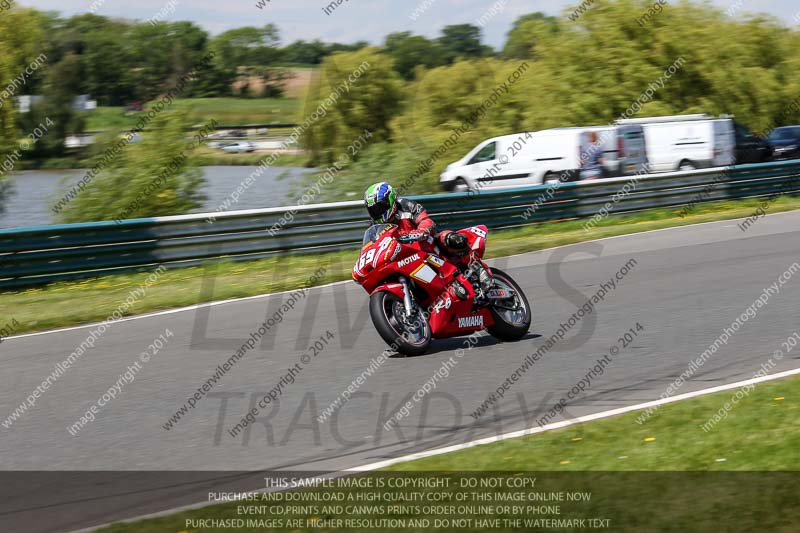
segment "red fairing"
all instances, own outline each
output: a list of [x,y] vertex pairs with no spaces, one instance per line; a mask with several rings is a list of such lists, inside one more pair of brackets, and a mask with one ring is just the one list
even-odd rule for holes
[[467,229],[459,230],[458,233],[465,235],[467,239],[470,250],[475,253],[478,257],[482,259],[485,251],[487,237],[488,235],[488,228],[483,225],[479,225]]
[[[471,285],[454,265],[440,257],[432,237],[424,241],[407,244],[397,241],[402,229],[397,226],[391,226],[362,248],[360,256],[353,270],[353,278],[371,295],[377,291],[390,292],[401,298],[405,296],[402,284],[398,282],[399,277],[404,277],[413,288],[414,297],[420,307],[427,310],[432,334],[435,339],[464,335],[487,328],[493,324],[491,313],[485,308],[473,312],[475,294]],[[472,250],[479,257],[483,255],[487,233],[485,225],[459,231],[465,234]],[[457,297],[452,284],[457,280],[468,292],[466,301]]]
[[448,338],[467,334],[484,329],[494,324],[491,314],[486,308],[473,312],[472,308],[475,296],[473,287],[460,273],[456,279],[464,286],[468,293],[467,300],[462,301],[455,294],[452,285],[439,297],[433,303],[430,307],[430,317],[429,321],[434,338]]

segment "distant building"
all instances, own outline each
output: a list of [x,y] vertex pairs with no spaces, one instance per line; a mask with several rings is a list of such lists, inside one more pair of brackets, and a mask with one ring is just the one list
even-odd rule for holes
[[96,110],[97,106],[97,100],[90,100],[90,95],[78,95],[73,102],[73,108],[80,111],[91,111]]
[[30,112],[31,106],[39,103],[45,99],[41,96],[35,95],[21,95],[16,97],[15,98],[16,106],[19,113],[26,113]]
[[[29,113],[32,106],[44,101],[44,97],[40,95],[21,95],[15,98],[16,105],[18,113]],[[73,101],[72,107],[76,110],[81,111],[92,111],[97,109],[97,101],[90,99],[90,95],[78,95]]]

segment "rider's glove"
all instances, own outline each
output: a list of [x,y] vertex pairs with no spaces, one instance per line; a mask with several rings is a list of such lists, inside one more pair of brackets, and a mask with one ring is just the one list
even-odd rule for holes
[[407,232],[402,235],[406,240],[413,241],[420,241],[425,239],[430,235],[424,231],[416,230],[413,231]]
[[446,246],[451,249],[455,251],[463,251],[467,249],[468,245],[467,238],[462,234],[453,232],[446,235],[444,241]]

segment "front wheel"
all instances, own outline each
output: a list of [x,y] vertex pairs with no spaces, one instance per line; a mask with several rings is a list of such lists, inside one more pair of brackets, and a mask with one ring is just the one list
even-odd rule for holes
[[493,336],[503,341],[515,341],[520,339],[529,331],[532,320],[531,309],[525,294],[513,278],[501,270],[492,267],[494,287],[501,290],[509,290],[514,293],[513,297],[507,299],[494,301],[490,309],[495,324],[487,328],[488,332]]
[[423,355],[428,350],[432,337],[430,325],[424,315],[417,310],[410,316],[406,316],[404,303],[402,299],[389,292],[380,291],[373,294],[370,298],[370,316],[376,329],[385,342],[398,352],[408,356]]
[[469,192],[471,189],[467,183],[463,178],[457,178],[454,183],[453,192]]

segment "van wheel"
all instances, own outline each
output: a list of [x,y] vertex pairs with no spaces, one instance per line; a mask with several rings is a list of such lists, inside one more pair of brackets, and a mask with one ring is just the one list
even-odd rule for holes
[[559,180],[556,176],[556,174],[552,172],[548,171],[544,176],[543,179],[543,184],[554,184],[558,182]]
[[466,181],[462,178],[456,178],[453,188],[453,192],[466,192],[470,191],[470,188]]
[[679,168],[680,171],[687,171],[696,170],[697,168],[695,164],[691,161],[687,160],[685,160],[680,163]]

